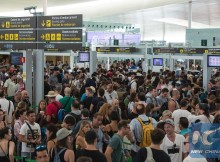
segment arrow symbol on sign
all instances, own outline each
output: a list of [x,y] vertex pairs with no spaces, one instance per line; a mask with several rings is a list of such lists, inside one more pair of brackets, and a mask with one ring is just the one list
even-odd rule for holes
[[43,19],[43,22],[41,24],[44,28],[45,24],[44,20]]
[[5,23],[3,21],[1,25],[2,27],[3,29],[5,27]]
[[43,33],[41,36],[42,40],[46,39],[45,38],[45,35]]

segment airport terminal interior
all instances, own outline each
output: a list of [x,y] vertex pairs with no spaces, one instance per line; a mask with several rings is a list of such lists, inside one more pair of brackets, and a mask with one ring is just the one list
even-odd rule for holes
[[220,51],[220,0],[66,0],[2,0],[0,7],[0,162],[220,162]]

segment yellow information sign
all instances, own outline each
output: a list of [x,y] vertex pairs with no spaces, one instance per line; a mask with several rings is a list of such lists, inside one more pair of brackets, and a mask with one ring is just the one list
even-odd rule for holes
[[13,40],[13,36],[14,38],[13,34],[10,34],[10,40]]
[[56,35],[56,39],[57,41],[61,40],[61,33],[57,33]]
[[50,34],[48,33],[47,32],[45,40],[49,41],[50,39]]
[[51,40],[54,40],[55,42],[56,38],[56,34],[55,33],[51,33]]
[[51,27],[51,20],[46,20],[46,27]]
[[18,40],[18,34],[14,34],[14,40]]
[[9,40],[9,34],[5,34],[5,40]]
[[6,28],[10,28],[10,22],[8,20],[6,23]]

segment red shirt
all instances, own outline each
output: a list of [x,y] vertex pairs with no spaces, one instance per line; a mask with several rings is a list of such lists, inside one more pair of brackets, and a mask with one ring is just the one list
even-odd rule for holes
[[49,123],[54,123],[53,119],[56,118],[58,113],[60,107],[61,108],[62,107],[61,103],[57,101],[54,101],[49,104],[48,105],[46,109],[46,115],[52,116],[51,117],[51,122]]

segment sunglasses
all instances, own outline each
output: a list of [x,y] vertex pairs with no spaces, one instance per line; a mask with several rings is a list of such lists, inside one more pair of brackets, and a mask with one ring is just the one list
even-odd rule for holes
[[40,151],[47,150],[47,149],[46,145],[40,145],[36,147],[36,151]]

